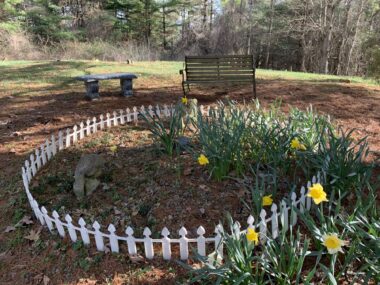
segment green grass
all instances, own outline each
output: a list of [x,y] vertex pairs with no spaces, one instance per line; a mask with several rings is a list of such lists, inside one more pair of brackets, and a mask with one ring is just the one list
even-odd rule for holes
[[[128,64],[115,62],[89,61],[2,61],[0,64],[0,70],[3,84],[22,82],[53,84],[61,83],[69,84],[73,82],[73,77],[78,75],[99,73],[126,72],[136,73],[140,77],[157,77],[172,78],[180,80],[181,78],[178,71],[183,67],[183,62],[177,61],[171,61],[136,62],[132,64]],[[257,78],[262,79],[282,79],[289,80],[320,81],[325,81],[338,82],[342,80],[348,80],[353,83],[358,83],[372,85],[377,83],[372,80],[359,77],[352,77],[328,75],[297,72],[269,70],[257,69]]]
[[259,69],[257,71],[257,77],[265,79],[272,79],[279,78],[277,79],[295,80],[299,80],[321,82],[325,81],[330,82],[341,82],[348,81],[352,83],[357,83],[371,85],[378,85],[379,83],[374,80],[366,78],[355,76],[341,76],[321,74],[307,73],[303,72],[287,71],[269,70]]

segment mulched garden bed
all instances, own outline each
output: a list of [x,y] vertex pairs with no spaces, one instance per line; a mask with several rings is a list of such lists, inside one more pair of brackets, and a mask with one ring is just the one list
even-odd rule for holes
[[[185,152],[171,157],[160,152],[150,133],[142,123],[137,126],[120,126],[100,132],[82,140],[74,146],[60,152],[38,173],[32,184],[31,192],[39,203],[51,211],[56,210],[60,215],[70,214],[75,222],[82,216],[89,225],[96,220],[106,228],[109,223],[114,223],[120,235],[126,226],[133,226],[136,236],[141,235],[145,225],[151,228],[154,237],[159,237],[161,230],[165,226],[176,236],[181,226],[187,227],[189,237],[195,237],[197,228],[201,225],[205,228],[208,236],[212,235],[217,224],[225,218],[224,213],[228,212],[244,226],[250,211],[242,202],[242,197],[246,201],[250,194],[244,185],[245,181],[232,178],[217,182],[209,178],[209,174],[204,168],[198,164],[196,158]],[[97,190],[90,196],[81,201],[77,200],[72,189],[75,168],[81,156],[87,153],[98,153],[106,160],[106,169],[100,179],[101,183]]]

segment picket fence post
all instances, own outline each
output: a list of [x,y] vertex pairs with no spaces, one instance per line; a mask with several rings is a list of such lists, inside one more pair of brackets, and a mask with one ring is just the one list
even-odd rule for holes
[[97,121],[96,117],[93,117],[92,119],[92,123],[93,131],[91,132],[96,133],[97,131]]
[[182,237],[179,239],[180,247],[180,256],[181,260],[187,260],[188,258],[189,252],[188,243],[188,239],[186,236],[188,232],[187,231],[185,227],[181,227],[180,231],[179,229],[179,235]]
[[115,225],[111,224],[108,227],[108,231],[110,232],[109,239],[112,253],[113,252],[119,253],[119,248],[118,239],[115,233],[116,231]]
[[272,238],[274,239],[277,238],[279,233],[278,219],[278,215],[277,210],[278,208],[276,204],[274,202],[271,207],[272,216],[271,217]]
[[260,219],[261,219],[259,228],[260,232],[260,239],[261,243],[265,243],[265,242],[267,239],[267,231],[266,216],[266,212],[263,208],[260,213]]
[[164,260],[170,260],[171,258],[171,249],[170,238],[168,237],[170,234],[169,230],[165,227],[164,227],[161,233],[162,237],[163,236],[161,240],[162,242],[162,252]]
[[147,227],[145,227],[143,234],[145,238],[144,239],[144,245],[145,255],[147,259],[153,259],[154,255],[154,251],[152,238],[150,237],[152,233],[151,234],[151,230]]
[[45,151],[44,146],[45,145],[41,144],[40,149],[41,151],[42,165],[45,165],[47,161],[46,155]]
[[111,118],[109,117],[111,117],[110,113],[107,112],[106,115],[106,127],[109,128],[111,127]]
[[282,199],[280,206],[280,210],[281,214],[280,218],[283,230],[286,231],[288,230],[288,209],[285,201],[283,200]]
[[70,129],[68,129],[70,128],[66,129],[66,138],[65,145],[66,143],[66,148],[70,147],[70,143],[71,139],[70,134]]
[[39,149],[37,149],[39,148],[35,149],[36,160],[37,166],[37,170],[41,168],[41,158]]
[[77,125],[74,125],[73,130],[73,144],[74,144],[76,143],[78,139],[78,135],[77,131],[78,127]]
[[32,204],[32,208],[35,214],[35,215],[39,221],[40,221],[41,225],[45,225],[45,221],[42,213],[39,208],[38,202],[35,200],[33,200],[31,204]]
[[67,223],[68,232],[70,237],[73,242],[76,242],[77,240],[77,234],[75,229],[72,223],[72,219],[70,215],[68,213],[65,217],[65,219]]
[[125,112],[121,109],[120,111],[119,109],[120,117],[120,124],[124,125],[125,123],[125,118],[123,113]]
[[131,122],[132,120],[131,116],[131,112],[129,108],[127,108],[126,111],[126,122]]
[[103,235],[100,231],[100,225],[96,220],[93,224],[93,227],[95,231],[95,240],[96,246],[98,251],[103,251],[105,250],[104,245]]
[[45,148],[46,150],[47,158],[48,162],[50,160],[52,156],[52,152],[50,143],[48,139],[46,139],[45,144],[46,148]]
[[80,218],[78,221],[79,226],[80,224],[80,232],[82,240],[85,246],[90,244],[90,240],[87,228],[86,227],[86,223],[83,218]]
[[118,124],[118,119],[116,111],[113,111],[113,116],[114,126],[117,126]]
[[61,130],[58,132],[58,149],[59,151],[64,149],[63,140],[63,134]]
[[63,225],[59,218],[60,218],[58,213],[54,210],[52,214],[53,218],[54,218],[54,222],[58,232],[61,237],[65,237],[65,233]]
[[87,119],[86,124],[86,132],[85,136],[89,136],[91,133],[91,123],[90,119]]
[[198,254],[202,256],[205,256],[206,254],[206,238],[204,237],[205,231],[205,229],[201,226],[199,226],[197,230],[198,237],[197,240],[197,244]]
[[222,258],[223,258],[223,244],[222,240],[223,228],[221,224],[218,224],[215,229],[216,236],[215,237],[215,251],[218,253],[216,254]]
[[48,228],[51,233],[54,229],[53,224],[48,214],[48,212],[46,208],[45,207],[41,207],[41,212],[43,213],[44,219]]
[[30,183],[32,178],[32,175],[30,165],[29,160],[26,160],[25,163],[25,169],[27,177],[28,183]]
[[139,113],[137,110],[137,109],[136,105],[134,108],[133,106],[133,121],[136,122],[138,121],[138,117]]
[[125,232],[127,235],[127,241],[128,251],[130,255],[136,255],[137,253],[137,251],[135,239],[133,236],[134,231],[133,230],[129,225],[125,231]]
[[296,202],[297,196],[295,192],[292,192],[291,195],[291,226],[294,226],[297,222],[297,212],[293,209],[296,208],[297,208]]
[[52,135],[51,138],[51,150],[52,156],[55,156],[57,152],[57,147],[56,140],[54,135]]
[[[306,199],[306,206],[307,210],[310,210],[311,206],[311,199],[312,198],[308,197]],[[311,188],[311,184],[309,180],[307,183],[307,190],[308,190],[310,186]]]
[[103,130],[104,128],[104,117],[102,113],[99,118],[100,118],[100,130]]

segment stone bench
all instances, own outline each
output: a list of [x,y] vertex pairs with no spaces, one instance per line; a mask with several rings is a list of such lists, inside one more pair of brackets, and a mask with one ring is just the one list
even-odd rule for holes
[[99,91],[99,81],[102,80],[120,79],[120,82],[122,94],[121,95],[125,97],[133,96],[132,84],[132,80],[137,78],[137,76],[133,74],[129,73],[113,73],[111,74],[97,74],[78,76],[74,78],[77,80],[84,81],[86,89],[86,99],[94,100],[100,98]]

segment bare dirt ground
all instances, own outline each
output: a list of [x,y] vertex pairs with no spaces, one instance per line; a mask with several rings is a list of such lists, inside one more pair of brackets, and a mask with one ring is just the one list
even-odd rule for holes
[[[40,229],[36,221],[30,225],[25,224],[15,230],[5,232],[6,228],[15,224],[25,215],[31,215],[21,185],[20,168],[28,153],[45,140],[51,133],[70,126],[85,119],[111,111],[134,106],[175,103],[182,95],[179,79],[165,81],[155,78],[142,80],[136,85],[134,97],[128,98],[119,97],[119,87],[107,87],[101,90],[101,101],[88,102],[83,99],[84,87],[80,84],[66,88],[60,91],[53,89],[39,96],[15,96],[12,92],[0,94],[0,162],[1,174],[0,186],[2,190],[0,195],[0,284],[170,284],[183,283],[184,270],[174,262],[164,262],[157,259],[152,262],[131,260],[126,254],[113,255],[97,253],[92,249],[73,246],[70,241],[50,236],[44,228],[38,235],[38,242],[28,239],[31,229],[37,233]],[[357,137],[368,136],[368,141],[372,152],[371,161],[380,157],[380,87],[342,83],[279,80],[259,80],[257,93],[262,105],[266,106],[281,98],[285,110],[290,105],[301,108],[305,108],[312,104],[314,109],[331,116],[337,123],[347,128],[356,128]],[[201,88],[190,93],[189,97],[197,98],[200,104],[213,104],[219,99],[230,99],[242,102],[252,100],[251,87],[213,88]]]

